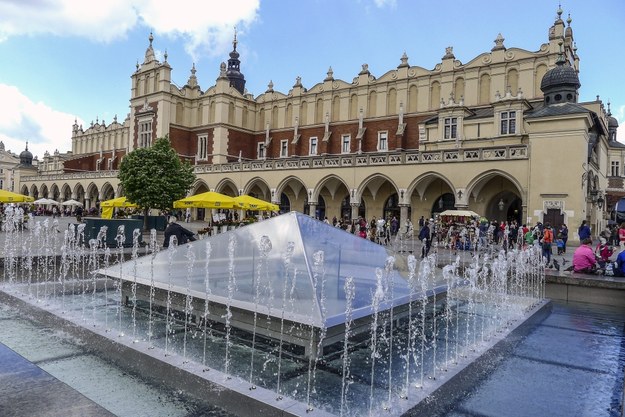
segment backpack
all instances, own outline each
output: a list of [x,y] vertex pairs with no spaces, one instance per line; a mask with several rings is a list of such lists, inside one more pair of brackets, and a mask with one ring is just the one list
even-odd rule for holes
[[553,241],[553,234],[552,230],[548,229],[545,229],[543,233],[543,242],[551,244]]

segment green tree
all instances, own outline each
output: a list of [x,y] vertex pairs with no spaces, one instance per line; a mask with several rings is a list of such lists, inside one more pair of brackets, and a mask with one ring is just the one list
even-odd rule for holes
[[147,229],[147,216],[150,209],[168,210],[172,207],[174,201],[185,197],[188,190],[195,179],[192,166],[187,162],[182,162],[172,147],[168,137],[158,138],[151,147],[135,149],[124,157],[120,165],[118,177],[128,200],[140,206],[144,211],[144,228]]

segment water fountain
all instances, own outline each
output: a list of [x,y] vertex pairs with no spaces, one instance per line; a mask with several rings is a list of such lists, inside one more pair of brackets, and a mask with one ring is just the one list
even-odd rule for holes
[[[457,382],[486,371],[477,358],[501,342],[545,304],[541,300],[544,281],[539,249],[476,254],[466,266],[458,260],[439,269],[436,251],[420,262],[412,254],[403,255],[294,212],[206,239],[158,252],[155,233],[143,249],[135,236],[131,253],[124,253],[124,242],[118,240],[113,261],[102,234],[85,249],[77,230],[66,232],[61,259],[51,255],[56,228],[48,224],[29,226],[40,232],[24,235],[16,228],[6,227],[6,241],[27,242],[18,250],[5,243],[3,290],[19,308],[50,312],[55,321],[97,345],[102,354],[201,397],[211,390],[216,403],[241,415],[258,415],[260,409],[268,415],[400,415],[406,411],[445,403],[437,400],[458,388]],[[114,332],[110,327],[110,314],[114,319]]]

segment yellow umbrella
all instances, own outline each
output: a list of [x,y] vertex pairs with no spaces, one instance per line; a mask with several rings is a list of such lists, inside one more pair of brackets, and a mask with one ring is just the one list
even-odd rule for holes
[[211,192],[207,192],[191,196],[175,201],[173,205],[174,208],[196,208],[217,209],[224,208],[222,209],[238,208],[237,204],[233,198],[216,192]]
[[244,195],[233,198],[238,204],[239,202],[240,207],[248,210],[252,210],[279,211],[279,207],[275,204],[247,195]]
[[5,203],[29,202],[33,202],[35,198],[23,195],[0,189],[0,202]]
[[120,197],[113,199],[104,201],[99,204],[102,209],[102,216],[100,217],[107,219],[111,219],[113,212],[113,208],[117,207],[130,208],[134,208],[138,207],[137,205],[128,201],[126,197]]

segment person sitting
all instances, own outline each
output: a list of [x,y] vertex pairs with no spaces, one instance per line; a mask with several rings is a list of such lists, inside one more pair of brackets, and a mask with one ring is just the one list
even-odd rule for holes
[[597,261],[594,253],[591,247],[592,243],[592,239],[588,237],[582,240],[581,244],[575,251],[573,257],[573,272],[592,274],[595,274],[597,270]]
[[605,265],[609,262],[609,258],[613,255],[613,250],[612,246],[608,245],[606,237],[600,237],[600,242],[597,246],[595,250],[595,254],[597,258],[598,263],[601,268],[605,268]]
[[176,241],[178,245],[184,244],[190,241],[195,241],[194,233],[183,227],[177,223],[177,216],[170,216],[168,225],[164,233],[164,238],[163,247],[168,248],[170,243],[171,237],[174,236],[176,237]]
[[614,275],[620,277],[625,277],[625,251],[621,251],[618,255],[616,260],[614,264]]

